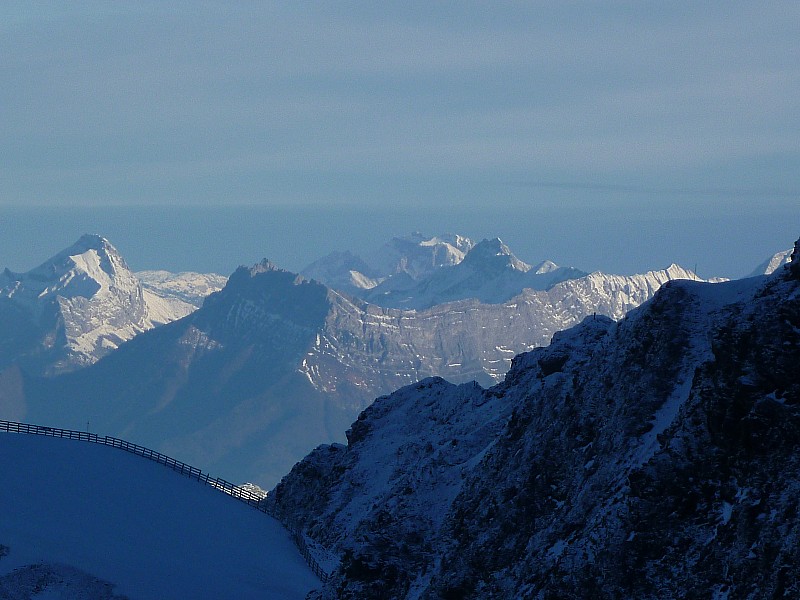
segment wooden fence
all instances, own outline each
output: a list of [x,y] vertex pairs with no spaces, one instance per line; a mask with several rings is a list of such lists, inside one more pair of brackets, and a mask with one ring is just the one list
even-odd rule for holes
[[327,582],[330,576],[319,564],[310,551],[303,534],[298,528],[288,526],[286,522],[267,509],[262,496],[240,486],[219,478],[214,478],[198,469],[160,453],[144,447],[118,438],[79,431],[0,420],[0,432],[20,433],[49,436],[90,442],[117,448],[156,462],[190,478],[212,487],[250,506],[279,520],[289,531],[293,541],[311,569],[323,582]]

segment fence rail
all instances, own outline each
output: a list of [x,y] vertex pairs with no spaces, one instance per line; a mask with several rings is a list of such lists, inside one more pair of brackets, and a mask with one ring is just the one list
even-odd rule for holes
[[150,449],[115,437],[99,435],[87,432],[0,420],[0,432],[19,433],[49,436],[90,442],[117,448],[156,462],[190,478],[212,487],[252,507],[277,519],[289,530],[292,539],[297,546],[299,551],[313,572],[325,583],[330,576],[319,564],[310,551],[303,534],[299,529],[287,526],[284,520],[273,514],[262,501],[263,497],[247,489],[220,478],[214,478],[198,469],[175,459]]

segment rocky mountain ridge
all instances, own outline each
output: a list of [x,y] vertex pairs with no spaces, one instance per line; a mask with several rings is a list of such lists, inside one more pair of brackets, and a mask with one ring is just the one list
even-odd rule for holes
[[797,504],[800,433],[800,264],[798,260],[769,276],[715,284],[674,280],[619,322],[598,315],[554,336],[551,345],[517,356],[504,382],[486,390],[430,378],[375,401],[348,430],[348,445],[321,446],[300,463],[266,498],[272,509],[342,559],[321,597],[441,598],[686,597],[784,598],[800,595]]

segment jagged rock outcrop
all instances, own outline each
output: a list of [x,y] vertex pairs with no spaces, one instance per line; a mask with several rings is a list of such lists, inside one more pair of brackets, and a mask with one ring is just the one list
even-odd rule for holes
[[338,555],[342,562],[322,594],[340,598],[561,598],[568,597],[641,598],[692,597],[780,598],[800,595],[796,574],[800,569],[800,522],[797,518],[800,462],[800,276],[795,262],[771,276],[717,284],[670,281],[647,303],[618,323],[599,316],[555,336],[551,345],[518,356],[504,382],[486,391],[429,379],[377,400],[351,427],[347,446],[321,446],[294,468],[266,499],[275,512]]

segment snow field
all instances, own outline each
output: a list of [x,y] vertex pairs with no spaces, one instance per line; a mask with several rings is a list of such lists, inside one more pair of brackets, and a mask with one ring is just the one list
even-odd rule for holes
[[197,483],[155,463],[113,448],[72,440],[2,432],[0,442],[0,543],[11,548],[8,555],[0,559],[0,577],[21,566],[39,563],[59,563],[69,565],[117,585],[114,593],[127,595],[133,600],[248,598],[299,599],[321,584],[302,559],[285,529],[276,520],[209,487]]

